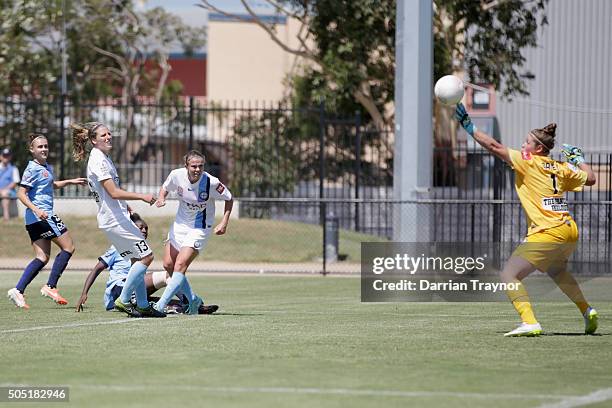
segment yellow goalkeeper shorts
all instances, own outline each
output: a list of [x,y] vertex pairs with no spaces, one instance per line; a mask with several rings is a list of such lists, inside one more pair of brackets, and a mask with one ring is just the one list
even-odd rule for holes
[[577,226],[573,219],[569,219],[560,225],[546,230],[535,233],[526,237],[525,241],[513,252],[512,256],[517,256],[527,260],[539,270],[545,272],[560,272],[566,268],[568,259],[572,254],[577,246],[578,234]]

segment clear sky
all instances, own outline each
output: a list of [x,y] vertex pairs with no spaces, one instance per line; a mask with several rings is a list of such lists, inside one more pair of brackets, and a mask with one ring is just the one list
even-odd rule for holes
[[[201,26],[207,24],[207,11],[195,4],[202,4],[197,0],[135,0],[136,5],[146,8],[162,7],[168,11],[181,17],[185,23],[194,26]],[[240,0],[213,0],[211,3],[229,12],[246,12],[241,4]],[[273,11],[267,2],[255,0],[248,0],[251,7],[258,13],[269,13]]]

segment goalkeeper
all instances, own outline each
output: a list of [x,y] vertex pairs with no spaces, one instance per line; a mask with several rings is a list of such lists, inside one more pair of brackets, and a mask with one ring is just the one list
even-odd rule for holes
[[567,261],[576,247],[578,236],[577,225],[570,215],[564,193],[568,191],[581,191],[584,185],[590,186],[595,184],[596,180],[595,174],[585,161],[582,151],[576,147],[564,144],[562,151],[567,158],[567,162],[554,161],[549,155],[555,144],[556,124],[552,123],[541,129],[533,129],[527,134],[520,151],[509,149],[488,135],[476,129],[467,113],[463,104],[459,103],[456,108],[455,117],[461,125],[479,144],[512,167],[515,174],[515,188],[527,217],[528,230],[524,241],[514,252],[503,268],[501,278],[504,283],[518,283],[518,289],[506,292],[521,318],[522,324],[515,329],[505,334],[505,336],[536,336],[541,334],[542,328],[535,318],[528,294],[521,281],[536,269],[547,273],[567,296],[576,304],[584,318],[586,334],[592,334],[596,331],[598,323],[597,313],[585,299],[579,285],[567,269]]

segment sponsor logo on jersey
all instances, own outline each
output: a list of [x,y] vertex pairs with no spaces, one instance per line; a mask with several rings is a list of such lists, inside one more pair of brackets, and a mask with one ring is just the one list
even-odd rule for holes
[[220,184],[216,187],[216,191],[220,194],[223,194],[224,190],[225,192],[225,187],[222,183],[218,183]]
[[128,250],[129,251],[125,251],[121,253],[120,254],[121,257],[125,257],[130,254],[132,254],[132,251]]
[[207,205],[206,203],[200,203],[202,204],[195,203],[191,203],[184,201],[185,205],[191,210],[195,210],[200,211],[206,209]]
[[563,197],[551,197],[549,198],[542,198],[542,206],[544,210],[561,213],[568,213],[568,205],[566,199]]
[[46,170],[45,169],[42,173],[42,177],[44,178],[48,178],[49,176],[49,172]]
[[521,153],[521,157],[522,155],[523,160],[531,160],[532,156],[531,153],[527,152],[522,150]]

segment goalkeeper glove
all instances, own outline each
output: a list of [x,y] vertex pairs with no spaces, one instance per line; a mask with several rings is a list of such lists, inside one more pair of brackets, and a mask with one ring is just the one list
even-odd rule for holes
[[567,144],[563,144],[562,152],[566,157],[568,162],[574,165],[578,165],[584,163],[585,159],[582,150],[578,147]]
[[473,137],[475,132],[477,129],[472,122],[463,104],[458,102],[456,109],[454,117],[461,125],[468,134]]

